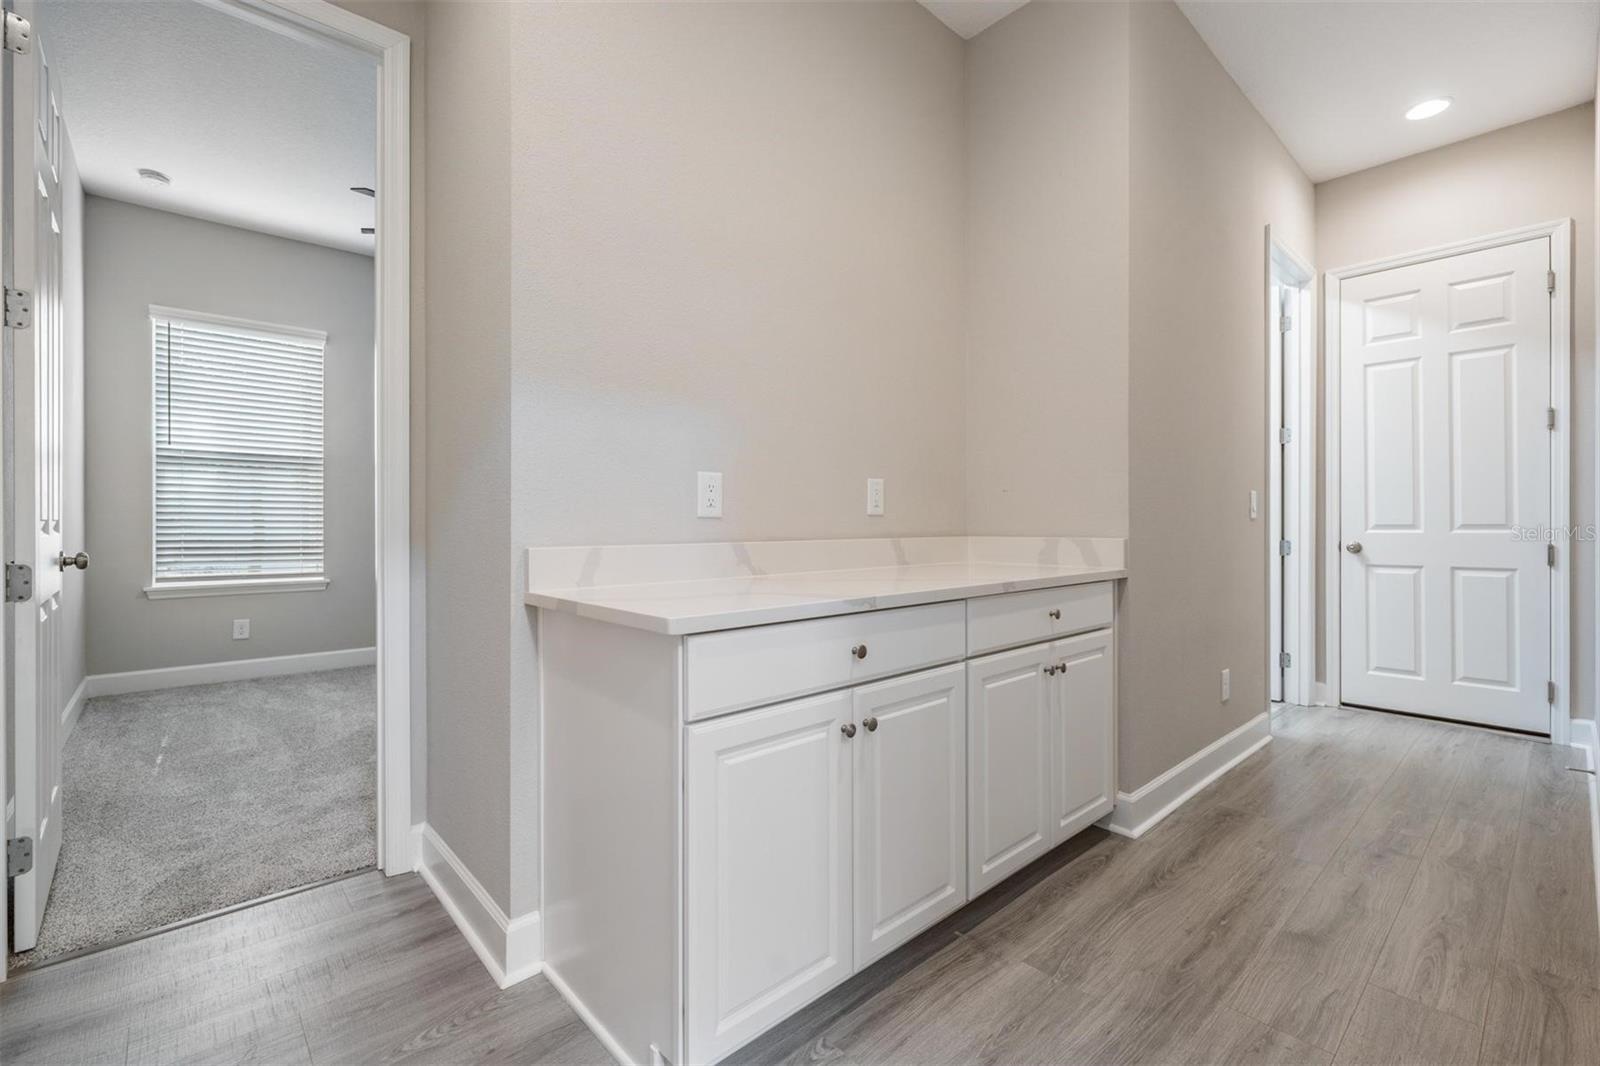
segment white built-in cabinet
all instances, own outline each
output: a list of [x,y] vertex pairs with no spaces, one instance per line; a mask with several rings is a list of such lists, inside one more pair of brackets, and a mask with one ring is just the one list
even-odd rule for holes
[[[859,972],[1111,811],[1115,794],[1115,665],[1113,584],[1100,582],[674,637],[616,633],[619,627],[556,613],[540,621],[546,705],[547,969],[578,997],[628,1058],[703,1064],[722,1059],[851,975]],[[681,787],[676,798],[660,789],[660,767]],[[633,769],[601,783],[604,767],[623,763]],[[676,845],[659,834],[663,824],[676,826]],[[676,802],[676,813],[664,823],[656,812]]]
[[687,972],[693,995],[688,1020],[692,1047],[707,1060],[732,1050],[854,971],[876,960],[966,902],[965,671],[960,664],[689,726],[687,749]]

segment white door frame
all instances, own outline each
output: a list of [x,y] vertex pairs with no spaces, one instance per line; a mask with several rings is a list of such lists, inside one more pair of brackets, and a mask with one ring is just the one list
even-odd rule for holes
[[[1279,678],[1278,655],[1288,650],[1293,664],[1279,691],[1275,682],[1268,687],[1278,692],[1277,702],[1311,704],[1315,674],[1315,577],[1314,566],[1316,395],[1315,271],[1305,259],[1279,240],[1270,224],[1266,228],[1266,348],[1269,372],[1268,464],[1269,678]],[[1273,293],[1282,287],[1295,292],[1294,350],[1280,353],[1279,307]],[[1285,472],[1279,430],[1288,428],[1297,444],[1294,468]],[[1279,548],[1281,538],[1291,541],[1293,566],[1286,582]],[[1285,368],[1293,368],[1293,394],[1285,411]]]
[[[371,55],[377,63],[377,123],[375,275],[375,539],[373,547],[377,610],[377,853],[379,866],[389,875],[413,871],[415,862],[411,816],[412,657],[410,505],[410,173],[410,37],[323,0],[200,0],[220,10],[278,32],[316,43],[346,45]],[[6,796],[10,762],[5,730],[0,728],[0,796]],[[0,877],[0,916],[7,911],[9,884]],[[9,932],[0,918],[0,948],[8,948]],[[0,691],[4,682],[4,661],[0,657]],[[0,960],[0,982],[6,977]]]
[[[1550,433],[1551,509],[1549,524],[1554,531],[1570,528],[1571,434],[1572,220],[1560,219],[1329,271],[1325,274],[1324,295],[1325,321],[1324,489],[1327,506],[1327,539],[1324,547],[1326,692],[1329,703],[1340,703],[1340,574],[1341,558],[1340,441],[1340,305],[1342,280],[1363,275],[1548,236],[1556,288],[1551,303],[1551,407],[1556,409],[1555,429]],[[1552,743],[1568,744],[1571,709],[1570,612],[1573,537],[1558,543],[1551,591],[1550,676],[1557,684],[1550,712],[1550,735]]]

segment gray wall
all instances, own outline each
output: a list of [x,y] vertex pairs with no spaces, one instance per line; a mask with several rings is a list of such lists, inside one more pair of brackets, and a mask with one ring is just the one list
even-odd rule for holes
[[[88,670],[94,674],[370,646],[375,642],[375,589],[373,573],[373,269],[369,258],[90,196],[85,211],[86,313],[87,549],[95,559],[88,581]],[[143,591],[151,577],[151,359],[147,309],[152,304],[326,330],[326,540],[328,589],[318,592],[149,600]],[[251,618],[251,639],[231,640],[231,620]]]
[[[1572,524],[1582,527],[1596,522],[1595,479],[1596,416],[1595,227],[1595,117],[1593,104],[1586,104],[1320,184],[1316,189],[1318,265],[1328,270],[1559,218],[1574,219],[1572,435]],[[1584,539],[1573,544],[1572,603],[1574,684],[1570,704],[1575,717],[1594,717],[1596,694],[1595,544]]]
[[[85,198],[69,136],[63,139],[63,207],[64,417],[63,501],[62,524],[65,551],[74,552],[87,535],[85,520],[85,443],[84,228]],[[68,577],[63,583],[61,685],[63,699],[69,700],[87,673],[87,582]]]

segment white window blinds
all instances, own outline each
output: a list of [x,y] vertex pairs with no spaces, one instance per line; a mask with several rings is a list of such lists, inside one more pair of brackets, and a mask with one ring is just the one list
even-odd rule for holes
[[323,576],[324,560],[324,334],[152,307],[154,446],[154,584]]

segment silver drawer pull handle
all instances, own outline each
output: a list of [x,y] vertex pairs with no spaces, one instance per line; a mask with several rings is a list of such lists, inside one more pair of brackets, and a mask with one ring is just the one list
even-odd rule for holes
[[862,643],[855,646],[850,650],[853,657],[859,660],[863,660],[867,657],[868,651],[866,644]]
[[1060,609],[1050,609],[1048,612],[1049,617],[1054,620],[1059,620],[1061,615]]
[[841,725],[841,731],[846,739],[852,738],[856,735],[857,729],[855,725],[847,722]]

